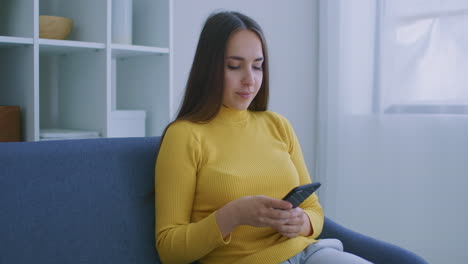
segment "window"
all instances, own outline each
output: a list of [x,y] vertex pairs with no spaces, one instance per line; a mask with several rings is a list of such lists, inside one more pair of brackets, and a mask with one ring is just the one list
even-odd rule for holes
[[468,1],[462,0],[379,0],[378,9],[378,30],[379,34],[378,43],[377,63],[378,67],[377,77],[378,101],[379,111],[385,113],[459,114],[468,114]]

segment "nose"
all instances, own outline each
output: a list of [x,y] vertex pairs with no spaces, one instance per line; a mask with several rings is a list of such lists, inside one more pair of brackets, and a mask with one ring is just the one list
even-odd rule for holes
[[245,71],[242,80],[242,84],[248,86],[252,86],[254,83],[255,82],[254,77],[252,70],[248,69],[246,70]]

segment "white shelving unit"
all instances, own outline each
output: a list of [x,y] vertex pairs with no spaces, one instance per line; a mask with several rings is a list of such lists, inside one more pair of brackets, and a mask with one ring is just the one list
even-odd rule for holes
[[[56,129],[61,131],[78,130],[98,132],[101,137],[122,136],[159,136],[170,118],[170,100],[172,59],[171,46],[172,0],[131,0],[133,13],[132,28],[132,43],[112,43],[112,25],[120,18],[112,17],[112,8],[114,0],[1,0],[0,5],[0,105],[17,105],[21,106],[22,124],[22,135],[25,141],[40,141],[41,130]],[[71,35],[65,40],[43,39],[39,37],[39,15],[65,16],[73,19],[74,26]],[[138,129],[129,129],[129,124],[138,125]]]
[[33,44],[33,39],[31,38],[16,37],[0,36],[0,46],[3,47],[9,47],[27,44]]

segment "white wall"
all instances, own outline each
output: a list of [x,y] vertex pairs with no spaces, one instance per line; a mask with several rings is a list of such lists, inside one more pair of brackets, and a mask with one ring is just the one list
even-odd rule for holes
[[315,124],[318,57],[318,0],[302,0],[289,1],[269,0],[212,0],[194,1],[174,0],[173,5],[174,22],[173,27],[173,81],[174,95],[171,104],[171,112],[176,113],[180,104],[198,40],[203,24],[208,15],[215,10],[221,8],[241,12],[255,19],[260,25],[264,31],[269,49],[270,63],[270,110],[277,112],[287,117],[294,127],[301,143],[306,161],[312,175],[315,164],[314,153]]

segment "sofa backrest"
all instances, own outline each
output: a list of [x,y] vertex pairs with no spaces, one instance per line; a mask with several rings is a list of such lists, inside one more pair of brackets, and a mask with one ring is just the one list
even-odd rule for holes
[[154,170],[155,160],[160,141],[159,137],[139,138],[94,139],[39,142],[0,143],[0,263],[91,263],[108,263],[119,264],[140,263],[159,263],[154,241]]

